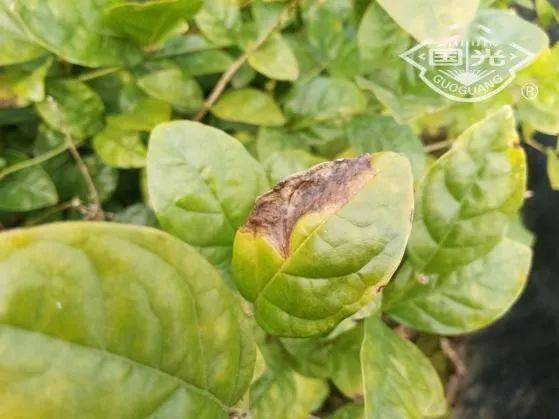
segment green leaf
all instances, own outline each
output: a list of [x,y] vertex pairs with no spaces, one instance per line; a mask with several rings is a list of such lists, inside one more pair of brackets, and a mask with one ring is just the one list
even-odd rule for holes
[[366,108],[366,98],[356,85],[348,80],[323,77],[318,77],[306,82],[296,83],[285,104],[285,110],[289,117],[293,119],[297,125],[302,125],[306,126],[334,120],[342,120],[363,112]]
[[194,122],[184,121],[175,121],[160,125],[152,132],[148,153],[148,181],[150,197],[162,227],[186,242],[196,247],[216,266],[225,271],[229,270],[233,240],[236,229],[244,222],[256,197],[269,186],[263,169],[248,153],[237,140],[217,129]]
[[226,46],[235,44],[239,33],[241,24],[240,11],[236,0],[205,0],[202,8],[195,18],[195,22],[202,33],[206,38],[217,45]]
[[109,6],[104,12],[104,23],[115,32],[127,37],[141,45],[149,45],[157,43],[163,40],[175,31],[181,26],[185,24],[185,20],[195,14],[201,5],[203,0],[154,0],[139,3],[137,2],[129,2],[119,1]]
[[131,42],[114,34],[103,22],[103,9],[115,4],[116,0],[82,0],[71,2],[61,2],[57,0],[13,0],[13,10],[25,28],[26,33],[30,35],[32,39],[46,49],[60,56],[71,63],[92,67],[131,65],[136,64],[141,58],[141,53]]
[[320,380],[306,377],[297,374],[291,371],[287,371],[283,373],[266,374],[257,380],[251,389],[251,417],[255,419],[307,419],[312,411],[319,407],[321,402],[326,396],[328,391],[326,383]]
[[279,182],[283,179],[295,173],[300,172],[324,161],[324,159],[309,153],[303,150],[288,150],[284,151],[280,151],[275,153],[266,160],[264,166],[270,180],[270,183],[274,184]]
[[117,212],[115,218],[115,222],[126,224],[142,225],[156,227],[158,222],[154,213],[149,207],[142,203],[137,203],[127,207],[121,211]]
[[383,308],[397,321],[418,330],[436,334],[453,335],[467,333],[484,327],[500,318],[515,302],[524,288],[530,266],[531,252],[527,246],[505,239],[484,256],[447,274],[422,276],[416,272],[410,264],[404,264],[400,269],[395,279],[384,291]]
[[436,371],[426,356],[414,345],[410,342],[401,338],[389,328],[377,317],[371,317],[365,320],[365,328],[363,344],[361,351],[361,358],[365,399],[365,413],[364,418],[369,419],[391,418],[414,419],[421,419],[442,416],[446,410],[446,405],[442,385]]
[[201,89],[196,80],[186,75],[178,68],[163,68],[147,74],[138,79],[138,86],[151,96],[169,103],[178,110],[184,112],[193,112],[199,110],[203,105],[203,94]]
[[[55,184],[62,201],[67,201],[77,197],[86,203],[89,199],[89,190],[81,172],[73,160],[68,160],[62,165],[47,169]],[[101,162],[100,158],[94,155],[82,157],[91,175],[101,202],[108,200],[116,190],[118,179],[118,171],[108,166]]]
[[354,404],[350,403],[343,406],[335,411],[333,415],[329,416],[328,415],[328,419],[365,419],[364,405]]
[[516,80],[515,84],[522,89],[531,88],[532,90],[537,89],[536,96],[521,97],[517,105],[519,119],[528,123],[541,132],[553,135],[559,134],[559,81],[555,69],[559,67],[559,45],[555,45],[550,51],[544,53],[527,69],[519,74]]
[[289,46],[279,34],[274,34],[262,45],[255,51],[249,54],[248,61],[251,66],[257,71],[274,80],[293,81],[297,79],[299,75],[299,69],[297,60]]
[[378,0],[378,2],[399,25],[419,41],[432,43],[445,41],[455,34],[461,35],[467,33],[470,24],[476,15],[476,12],[479,5],[479,0],[466,1],[454,0],[401,0],[396,2],[388,0]]
[[171,119],[171,107],[167,102],[157,99],[145,96],[130,104],[126,108],[124,113],[111,115],[107,116],[107,124],[124,130],[133,131],[149,131],[159,124],[167,121]]
[[526,165],[524,152],[518,145],[519,140],[511,107],[504,107],[468,129],[455,141],[452,148],[431,167],[421,185],[416,203],[416,214],[408,247],[408,256],[419,274],[448,273],[487,254],[503,238],[511,218],[521,206],[526,185]]
[[237,232],[234,245],[233,272],[236,285],[243,296],[254,303],[256,321],[270,334],[283,336],[304,337],[325,333],[367,304],[390,278],[401,260],[410,229],[410,214],[413,208],[412,175],[408,160],[397,154],[386,152],[322,164],[287,179],[269,192],[259,197],[247,222]]
[[[55,186],[50,178],[40,165],[34,165],[15,172],[5,177],[0,177],[0,210],[17,212],[22,211],[28,211],[53,205],[58,202],[58,197]],[[10,150],[6,150],[2,152],[2,157],[8,165],[4,168],[9,168],[11,164],[21,163],[26,160],[25,156],[18,152]]]
[[216,104],[212,107],[211,112],[216,116],[225,120],[263,126],[282,126],[285,122],[285,117],[271,96],[261,91],[251,88],[242,88],[244,89],[231,90],[225,93]]
[[47,96],[44,101],[36,104],[37,110],[43,119],[49,126],[58,131],[66,133],[75,139],[80,140],[95,135],[103,126],[103,120],[104,106],[102,101],[98,94],[85,84],[75,80],[55,80],[47,84]]
[[185,73],[192,76],[198,76],[225,72],[233,63],[233,58],[226,52],[219,50],[206,50],[202,51],[197,51],[176,57],[174,60]]
[[551,188],[554,190],[559,190],[559,157],[555,149],[550,148],[546,148],[547,162],[547,172]]
[[254,345],[246,323],[233,295],[223,284],[217,272],[193,249],[164,233],[152,229],[113,224],[81,222],[60,224],[0,234],[0,275],[3,292],[1,298],[4,309],[0,317],[0,376],[2,381],[0,415],[7,417],[181,417],[203,416],[207,418],[228,418],[228,410],[244,393],[250,381],[254,359]]
[[10,10],[10,6],[11,0],[0,0],[0,66],[16,64],[32,60],[46,53],[44,49],[33,42],[27,35],[24,29]]
[[363,340],[363,329],[360,325],[342,334],[335,339],[329,354],[329,366],[331,373],[330,378],[335,385],[343,394],[351,399],[356,400],[360,399],[363,395],[363,387],[360,358],[360,352]]
[[44,61],[23,66],[10,67],[0,72],[0,100],[10,102],[14,101],[16,106],[25,106],[33,102],[39,102],[45,99],[45,79],[52,62],[50,58]]
[[415,179],[420,180],[424,172],[426,157],[421,140],[416,136],[408,125],[399,125],[392,117],[369,114],[356,117],[349,124],[347,130],[349,141],[352,148],[359,153],[369,153],[381,151],[395,151],[403,154],[410,160]]
[[115,125],[108,125],[105,129],[96,135],[93,141],[93,146],[95,151],[104,162],[109,166],[124,169],[145,167],[146,162],[147,150],[138,132],[124,130]]

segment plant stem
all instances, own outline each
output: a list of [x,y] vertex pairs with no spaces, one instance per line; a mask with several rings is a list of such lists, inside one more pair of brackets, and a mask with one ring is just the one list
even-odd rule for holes
[[450,147],[454,141],[454,139],[450,139],[446,140],[430,144],[424,146],[424,150],[428,153],[436,151]]
[[248,46],[244,53],[240,55],[222,75],[204,103],[203,107],[194,118],[195,121],[199,121],[203,119],[209,110],[219,98],[228,84],[237,72],[253,53],[259,49],[274,33],[289,16],[291,13],[297,6],[301,0],[292,0],[283,10],[278,18],[257,40],[254,44]]
[[33,158],[12,165],[8,167],[4,170],[0,172],[0,180],[1,180],[10,175],[21,170],[40,164],[58,155],[67,150],[69,146],[67,142],[45,153]]
[[77,79],[78,80],[83,82],[87,81],[106,76],[107,75],[114,73],[122,69],[118,67],[110,67],[108,68],[103,68],[84,73],[78,76]]
[[529,137],[525,137],[524,140],[525,143],[536,150],[544,154],[546,154],[546,151],[544,146],[535,140]]
[[92,206],[92,218],[99,219],[103,217],[99,194],[96,188],[91,175],[87,166],[83,160],[79,152],[76,147],[74,142],[72,138],[69,134],[65,132],[68,144],[68,149],[70,153],[75,161],[80,171],[89,191],[89,198],[91,202]]

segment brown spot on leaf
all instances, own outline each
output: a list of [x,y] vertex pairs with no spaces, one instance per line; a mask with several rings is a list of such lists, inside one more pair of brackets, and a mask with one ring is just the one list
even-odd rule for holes
[[369,154],[351,159],[341,159],[320,164],[308,170],[285,179],[271,190],[257,199],[254,208],[242,230],[265,236],[271,241],[279,252],[285,257],[289,255],[291,233],[298,220],[306,214],[325,210],[332,214],[339,209],[365,185],[376,174],[371,165]]

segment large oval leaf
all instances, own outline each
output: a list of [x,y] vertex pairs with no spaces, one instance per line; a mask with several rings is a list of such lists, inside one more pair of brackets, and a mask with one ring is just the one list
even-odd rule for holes
[[488,254],[448,274],[428,276],[419,276],[410,264],[403,264],[396,277],[384,292],[383,307],[396,321],[417,329],[431,333],[452,335],[466,333],[484,327],[502,316],[512,305],[520,295],[525,285],[530,264],[531,256],[530,248],[506,238]]
[[148,184],[152,203],[162,226],[167,230],[188,243],[196,247],[215,265],[228,272],[231,256],[231,250],[236,229],[244,222],[257,196],[268,188],[268,184],[264,170],[250,155],[236,139],[217,129],[198,123],[186,121],[177,121],[159,125],[152,133],[148,153]]
[[390,15],[399,25],[421,42],[432,42],[443,41],[457,34],[464,34],[468,31],[470,23],[474,19],[479,4],[479,0],[462,1],[458,0],[401,0],[397,1],[383,0],[378,0],[378,2]]
[[522,204],[526,180],[525,154],[519,146],[512,109],[505,107],[465,131],[454,144],[452,148],[431,167],[420,187],[415,218],[408,248],[408,253],[413,264],[419,273],[447,273],[488,253],[503,238],[511,216]]
[[45,50],[31,41],[9,8],[10,0],[0,0],[0,65],[8,65],[21,63],[35,58],[46,53]]
[[414,345],[410,342],[401,338],[389,328],[378,318],[378,317],[374,316],[366,319],[363,345],[361,351],[361,358],[365,399],[365,419],[382,419],[386,418],[403,419],[419,419],[439,417],[445,413],[446,407],[442,385],[435,369],[426,356]]
[[119,0],[84,0],[69,2],[61,2],[57,0],[13,0],[13,8],[31,38],[45,48],[73,63],[92,67],[130,65],[138,62],[141,58],[141,53],[131,42],[118,36],[103,24],[103,9],[115,4]]
[[389,279],[401,260],[410,229],[410,219],[413,206],[412,177],[409,163],[403,156],[387,152],[321,164],[283,181],[272,190],[259,198],[247,222],[237,233],[234,246],[233,272],[235,281],[241,293],[255,304],[256,320],[268,333],[285,336],[309,336],[325,332],[369,302]]
[[234,297],[222,282],[216,271],[193,249],[168,235],[149,228],[82,222],[49,225],[45,227],[14,231],[0,235],[0,380],[0,416],[15,418],[87,418],[116,417],[228,418],[227,407],[232,405],[242,396],[251,378],[255,352],[252,339]]

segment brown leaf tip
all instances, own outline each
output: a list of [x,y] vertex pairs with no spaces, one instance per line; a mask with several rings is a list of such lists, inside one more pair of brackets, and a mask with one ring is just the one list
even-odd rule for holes
[[314,212],[325,211],[333,213],[343,206],[353,196],[376,174],[371,165],[370,155],[366,154],[359,157],[350,159],[340,159],[320,164],[308,170],[289,177],[280,182],[270,191],[258,198],[248,219],[242,230],[265,236],[271,241],[279,252],[286,258],[289,254],[291,233],[298,220],[306,214]]

